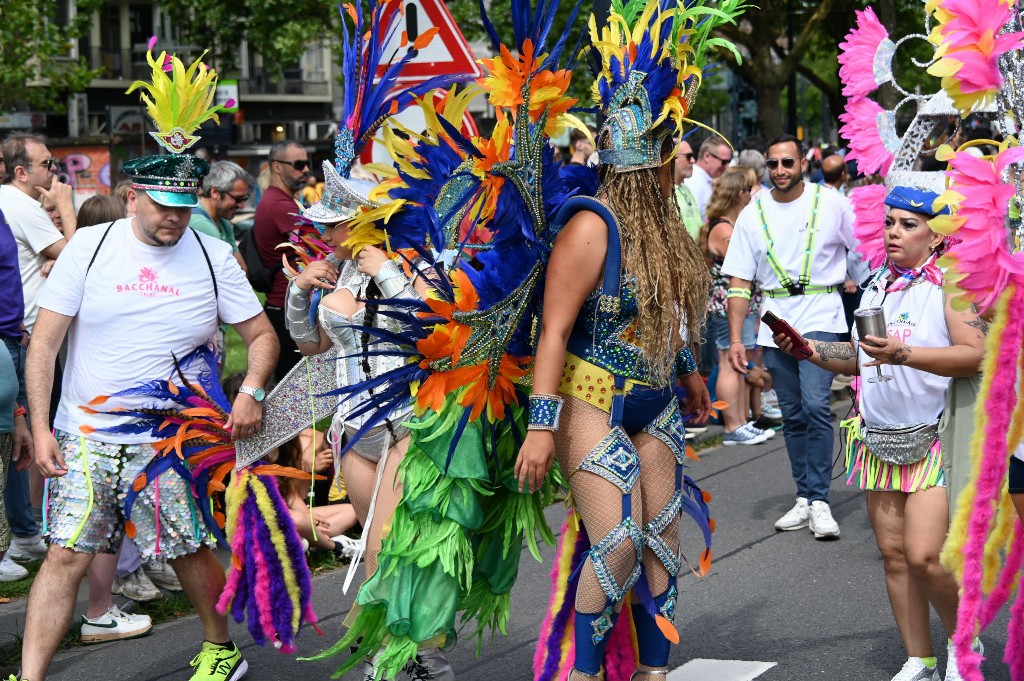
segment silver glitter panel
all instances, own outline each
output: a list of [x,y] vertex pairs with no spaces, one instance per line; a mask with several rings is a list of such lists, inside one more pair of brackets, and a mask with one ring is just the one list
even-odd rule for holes
[[886,38],[877,46],[873,62],[873,72],[875,84],[880,86],[893,78],[892,65],[892,61],[896,48],[896,44],[892,41]]
[[677,576],[681,568],[681,562],[676,551],[672,550],[664,539],[660,536],[680,513],[682,506],[682,500],[681,493],[677,491],[670,502],[656,517],[646,524],[643,529],[646,546],[657,556],[671,576]]
[[863,436],[864,441],[871,453],[883,462],[898,465],[910,465],[924,459],[929,453],[938,438],[938,422],[928,424],[898,424],[871,426],[864,427]]
[[333,415],[340,399],[336,396],[322,397],[316,396],[338,388],[335,371],[338,349],[332,345],[331,349],[319,355],[302,358],[265,399],[263,411],[263,428],[251,438],[235,441],[236,468],[241,469],[253,463],[315,422]]
[[581,462],[577,468],[599,476],[618,487],[624,495],[629,493],[640,475],[640,459],[635,447],[623,429],[616,426]]
[[656,419],[645,427],[643,431],[662,441],[672,452],[675,456],[679,465],[683,465],[685,458],[686,450],[684,421],[677,402],[673,398]]
[[[631,517],[627,517],[599,542],[591,548],[589,554],[598,580],[607,597],[613,602],[617,603],[623,600],[626,594],[635,584],[640,576],[642,564],[642,554],[644,547],[644,536],[640,527],[635,523]],[[607,556],[626,541],[631,541],[633,545],[635,556],[634,566],[623,585],[619,585],[613,572],[607,561]]]

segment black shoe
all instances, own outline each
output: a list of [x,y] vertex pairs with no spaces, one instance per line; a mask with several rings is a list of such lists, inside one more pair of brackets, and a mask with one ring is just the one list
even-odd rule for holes
[[769,418],[763,415],[754,422],[754,427],[763,430],[779,430],[782,426],[782,422],[779,420]]

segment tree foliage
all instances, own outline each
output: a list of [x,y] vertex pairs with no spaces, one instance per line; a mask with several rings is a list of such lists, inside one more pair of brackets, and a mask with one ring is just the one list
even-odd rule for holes
[[103,0],[79,0],[77,17],[69,22],[59,15],[63,5],[56,0],[3,0],[0,4],[0,112],[12,111],[20,106],[49,113],[64,113],[68,95],[82,91],[100,71],[90,69],[84,58],[74,60],[69,57],[70,47],[88,28],[92,12],[103,4]]
[[207,0],[156,0],[173,17],[180,18],[176,23],[183,41],[209,51],[207,60],[223,74],[239,68],[240,46],[244,40],[262,56],[267,70],[280,72],[284,68],[296,63],[314,40],[337,35],[339,23],[338,1],[332,0],[220,0],[211,3]]

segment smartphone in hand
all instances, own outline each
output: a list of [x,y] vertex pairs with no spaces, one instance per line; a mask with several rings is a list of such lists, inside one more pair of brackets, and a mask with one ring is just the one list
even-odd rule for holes
[[790,353],[798,360],[804,360],[810,358],[813,353],[810,347],[788,322],[780,318],[770,311],[766,311],[762,316],[762,320],[774,333],[783,335],[790,339],[793,343],[793,348]]

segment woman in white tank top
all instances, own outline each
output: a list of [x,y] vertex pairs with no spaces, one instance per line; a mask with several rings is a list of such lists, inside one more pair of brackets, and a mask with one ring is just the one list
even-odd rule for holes
[[[950,638],[955,630],[958,595],[955,579],[940,565],[939,557],[949,524],[949,509],[942,466],[943,452],[931,428],[943,411],[950,378],[977,374],[984,350],[985,324],[972,309],[962,312],[952,310],[941,289],[942,274],[934,262],[943,250],[943,236],[930,230],[927,223],[936,194],[920,188],[896,187],[886,197],[887,214],[884,233],[887,259],[866,290],[860,308],[883,307],[889,336],[859,338],[855,326],[851,343],[807,341],[813,351],[810,362],[837,373],[861,374],[856,417],[843,424],[850,441],[847,447],[848,482],[866,490],[868,513],[884,563],[886,584],[894,617],[909,658],[893,681],[938,681],[939,676],[931,642],[929,604],[937,611]],[[906,461],[924,455],[913,463],[892,463],[893,441],[908,443],[910,438],[890,430],[895,426],[919,426],[914,456],[903,457]],[[945,681],[961,680],[950,644]],[[794,349],[792,341],[778,334],[774,340],[784,352]],[[892,379],[886,382],[868,382],[878,368]],[[865,428],[873,432],[868,434],[875,452],[865,440]]]

